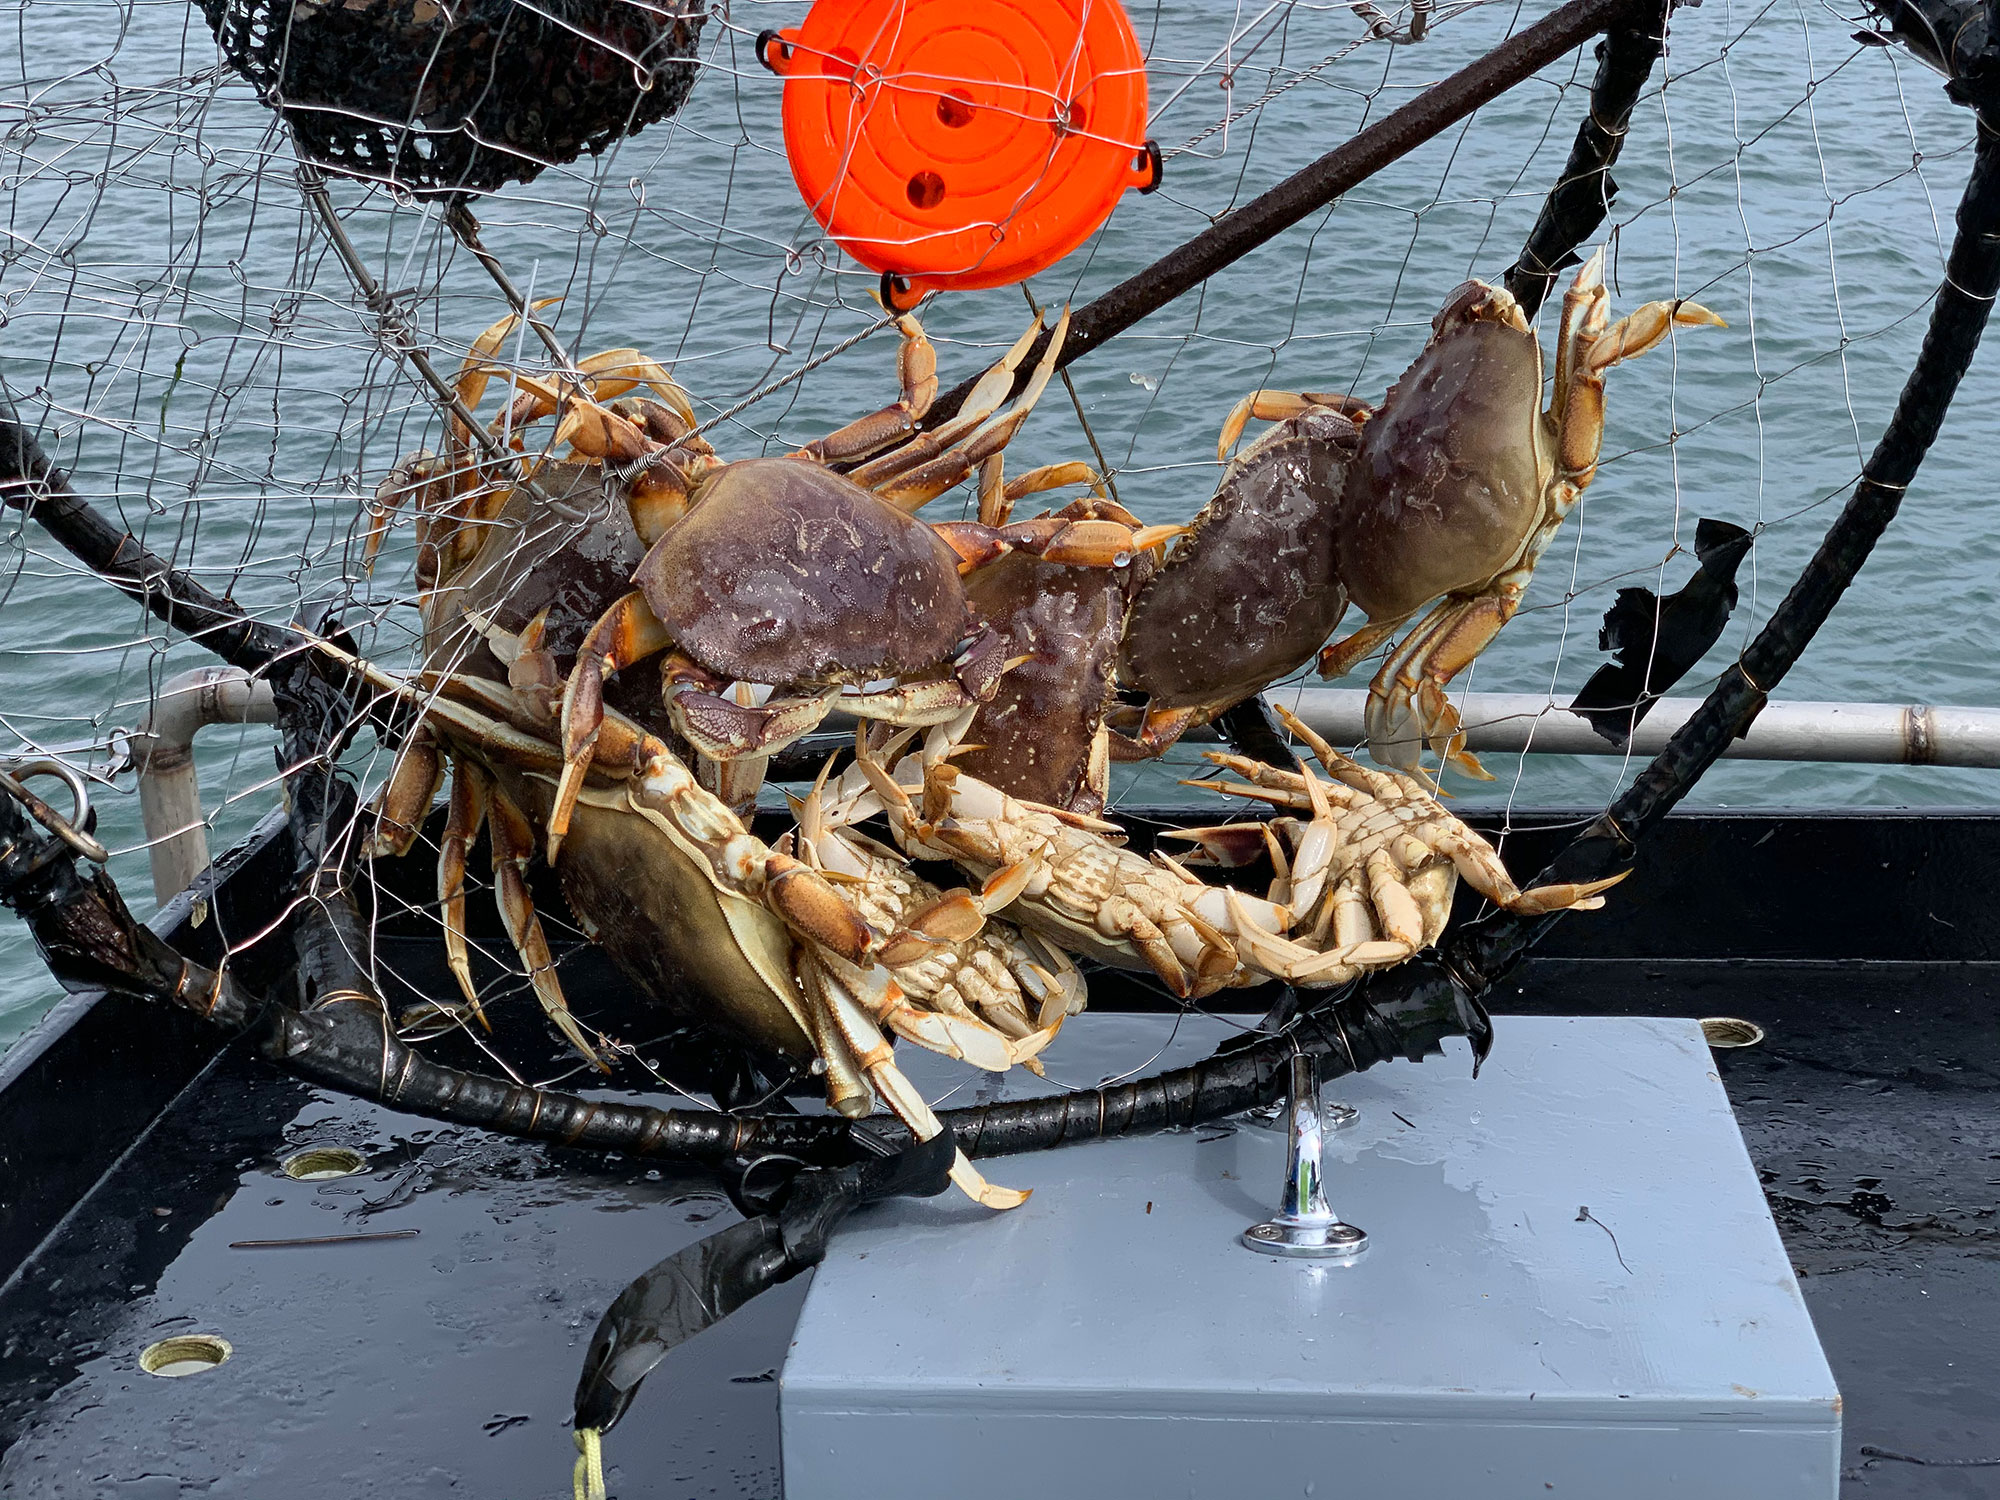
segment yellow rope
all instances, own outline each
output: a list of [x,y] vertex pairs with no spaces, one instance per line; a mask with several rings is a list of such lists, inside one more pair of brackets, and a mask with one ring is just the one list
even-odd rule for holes
[[573,1488],[574,1500],[606,1500],[606,1489],[602,1462],[601,1430],[594,1428],[576,1430],[573,1436],[579,1452],[573,1475]]

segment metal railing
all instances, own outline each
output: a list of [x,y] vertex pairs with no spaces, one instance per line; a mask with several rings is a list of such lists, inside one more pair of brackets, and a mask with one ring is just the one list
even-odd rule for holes
[[[271,686],[235,667],[216,666],[183,673],[164,685],[146,719],[130,738],[130,760],[136,772],[157,900],[164,902],[190,884],[210,860],[193,749],[198,730],[214,723],[275,723]],[[2000,708],[1798,701],[1769,703],[1746,736],[1729,745],[1724,756],[1752,760],[2000,768]],[[1651,757],[1693,715],[1701,699],[1660,698],[1624,747],[1614,746],[1564,705],[1538,694],[1472,693],[1454,698],[1474,752]],[[1306,724],[1337,745],[1352,746],[1364,740],[1365,689],[1308,688],[1288,703]]]
[[[1799,701],[1773,701],[1762,710],[1746,736],[1731,743],[1722,754],[1742,759],[2000,768],[2000,708]],[[1473,751],[1650,757],[1660,751],[1703,701],[1691,698],[1659,698],[1625,746],[1615,746],[1595,732],[1588,721],[1547,696],[1536,694],[1472,693],[1453,696]],[[1365,738],[1363,715],[1367,694],[1363,689],[1308,688],[1286,703],[1313,729],[1339,746],[1353,745]]]

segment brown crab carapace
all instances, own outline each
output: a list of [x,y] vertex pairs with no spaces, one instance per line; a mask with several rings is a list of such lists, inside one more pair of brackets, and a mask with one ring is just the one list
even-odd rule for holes
[[1338,496],[1359,437],[1356,427],[1338,408],[1314,404],[1277,424],[1230,464],[1215,494],[1150,583],[1135,595],[1118,654],[1119,683],[1146,696],[1145,718],[1135,733],[1115,736],[1109,744],[1114,758],[1133,760],[1158,755],[1188,730],[1306,665],[1325,643],[1347,610],[1347,595],[1334,570]]
[[[1057,564],[1022,550],[975,570],[967,579],[967,597],[1005,641],[1011,666],[989,699],[980,705],[955,764],[1014,797],[1086,814],[1102,813],[1108,798],[1109,733],[1105,715],[1116,699],[1114,677],[1132,598],[1144,589],[1156,566],[1155,554],[1144,551],[1124,569],[1079,568]],[[1092,496],[1065,507],[1055,517],[1070,522],[1106,522],[1137,531],[1139,520],[1110,500]]]

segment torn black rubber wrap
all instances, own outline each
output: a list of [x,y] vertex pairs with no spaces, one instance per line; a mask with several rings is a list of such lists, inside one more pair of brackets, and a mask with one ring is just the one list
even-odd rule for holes
[[673,1253],[629,1284],[605,1313],[593,1335],[575,1397],[575,1428],[608,1431],[623,1415],[644,1378],[676,1347],[713,1325],[762,1292],[823,1261],[833,1229],[857,1207],[890,1198],[936,1196],[948,1188],[955,1141],[948,1131],[895,1152],[869,1132],[857,1130],[854,1136],[884,1153],[839,1169],[811,1168],[790,1177],[779,1205]]

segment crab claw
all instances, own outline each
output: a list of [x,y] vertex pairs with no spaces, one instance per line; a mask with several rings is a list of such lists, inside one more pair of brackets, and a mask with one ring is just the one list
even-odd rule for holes
[[[490,362],[502,343],[520,323],[519,313],[510,313],[484,330],[471,344],[454,383],[455,393],[467,409],[476,411],[491,376],[498,372]],[[530,310],[536,312],[561,301],[562,297],[548,297],[532,302]]]
[[650,454],[657,446],[638,425],[589,399],[578,397],[568,402],[553,441],[557,446],[567,441],[579,455],[591,460],[618,465],[634,463]]
[[565,765],[547,822],[547,860],[553,866],[567,831],[569,819],[604,722],[604,676],[665,649],[671,639],[641,593],[634,591],[615,601],[593,625],[578,648],[571,674],[563,689],[559,719]]
[[1183,525],[1158,525],[1138,528],[1116,521],[1101,519],[1073,520],[1059,514],[994,528],[977,522],[937,522],[933,528],[959,556],[964,573],[1016,550],[1027,552],[1054,564],[1115,569],[1129,566],[1139,555],[1189,531]]
[[593,397],[606,401],[642,385],[652,388],[687,428],[697,425],[696,414],[689,395],[664,367],[634,348],[599,351],[577,365],[578,372],[590,378]]
[[943,947],[970,940],[984,928],[985,913],[981,903],[963,889],[942,894],[905,918],[902,928],[883,943],[875,956],[888,967],[898,967],[921,960]]
[[767,899],[789,927],[802,936],[856,965],[870,961],[878,943],[878,935],[839,891],[818,872],[789,856],[773,853],[765,861],[764,874]]
[[1540,915],[1565,910],[1593,910],[1602,908],[1604,901],[1600,893],[1624,881],[1632,872],[1628,870],[1611,877],[1595,881],[1578,883],[1561,883],[1531,888],[1523,892],[1509,909],[1524,915]]
[[1197,848],[1186,857],[1190,861],[1227,869],[1252,867],[1271,853],[1268,827],[1260,821],[1168,831],[1162,837],[1193,842]]

